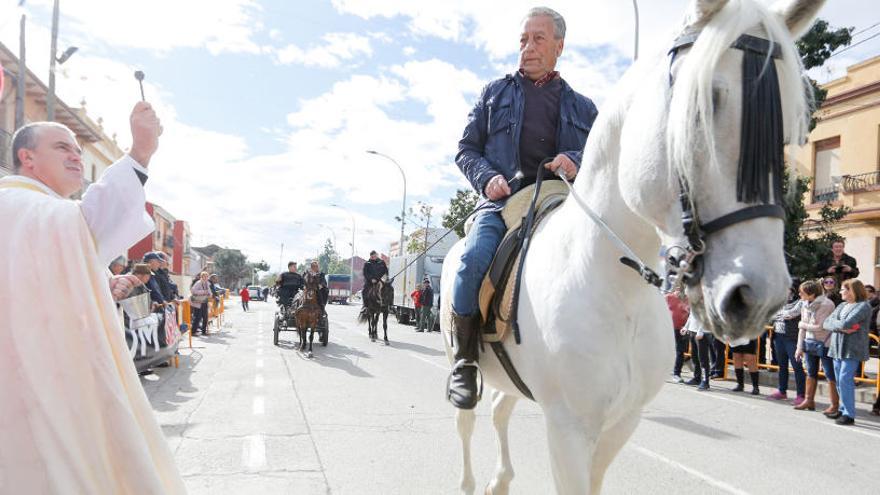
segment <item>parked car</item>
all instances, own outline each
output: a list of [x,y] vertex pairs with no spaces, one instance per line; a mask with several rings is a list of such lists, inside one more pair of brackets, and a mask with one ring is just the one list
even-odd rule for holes
[[262,293],[262,287],[258,286],[248,286],[248,291],[251,300],[264,300]]

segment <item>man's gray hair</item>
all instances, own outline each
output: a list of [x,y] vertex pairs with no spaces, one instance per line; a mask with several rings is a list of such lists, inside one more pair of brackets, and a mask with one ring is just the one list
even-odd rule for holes
[[13,170],[16,175],[20,170],[22,164],[18,155],[18,151],[22,149],[32,150],[36,148],[40,129],[50,127],[60,128],[72,134],[69,128],[62,124],[54,122],[42,121],[27,124],[18,129],[14,134],[12,140]]
[[551,18],[553,22],[555,30],[555,39],[564,39],[566,32],[566,24],[564,18],[556,11],[548,7],[535,7],[529,10],[525,18],[526,19],[539,16],[547,16]]

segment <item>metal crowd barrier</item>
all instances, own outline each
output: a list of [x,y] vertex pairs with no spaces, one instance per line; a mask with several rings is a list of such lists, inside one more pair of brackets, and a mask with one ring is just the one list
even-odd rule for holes
[[[877,396],[880,397],[880,365],[879,363],[877,373],[873,379],[869,377],[866,372],[867,366],[863,365],[861,370],[861,374],[853,379],[858,383],[863,383],[873,385]],[[722,370],[722,379],[726,380],[730,380],[728,368],[732,361],[729,350],[730,346],[725,344],[724,359],[724,366]],[[760,363],[760,359],[758,359],[758,368],[770,370],[778,372],[780,366],[771,364],[772,356],[765,355],[765,363]],[[762,350],[766,352],[766,349],[762,349],[763,335],[758,338],[756,355],[760,358]],[[869,333],[869,342],[873,341],[880,350],[880,338],[876,335]],[[772,342],[774,332],[773,326],[769,325],[764,328],[768,333],[768,341]],[[691,343],[689,339],[688,344],[688,349],[685,353],[685,356],[692,357]],[[820,364],[818,373],[820,377],[825,378],[824,368]],[[793,377],[794,370],[789,366],[789,371]]]

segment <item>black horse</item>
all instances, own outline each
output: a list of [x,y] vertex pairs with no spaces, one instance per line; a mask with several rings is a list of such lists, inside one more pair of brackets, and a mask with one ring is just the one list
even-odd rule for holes
[[381,280],[367,288],[364,292],[364,306],[361,311],[358,318],[360,323],[367,323],[370,340],[375,342],[378,337],[378,321],[380,314],[383,318],[384,340],[386,345],[390,345],[387,335],[387,321],[389,312],[389,308],[393,300],[394,294],[394,290],[390,283]]

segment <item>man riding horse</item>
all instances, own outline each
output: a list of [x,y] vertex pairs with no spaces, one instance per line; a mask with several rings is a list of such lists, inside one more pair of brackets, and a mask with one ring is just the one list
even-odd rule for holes
[[[554,69],[564,45],[565,22],[561,15],[549,8],[539,7],[530,10],[524,20],[521,33],[519,71],[489,83],[471,112],[459,146],[456,163],[474,188],[482,197],[463,251],[452,289],[452,324],[457,343],[447,397],[457,408],[472,409],[479,399],[477,389],[479,327],[482,323],[478,303],[478,290],[506,230],[500,212],[509,196],[535,181],[541,162],[548,157],[556,157],[544,167],[554,173],[560,168],[571,181],[577,174],[588,134],[598,112],[590,99],[574,91]],[[521,172],[522,180],[512,180]]]
[[377,253],[374,249],[370,254],[369,260],[365,263],[362,271],[364,279],[364,286],[362,292],[365,295],[370,287],[382,279],[382,277],[388,275],[388,270],[387,266],[383,260],[379,258]]

